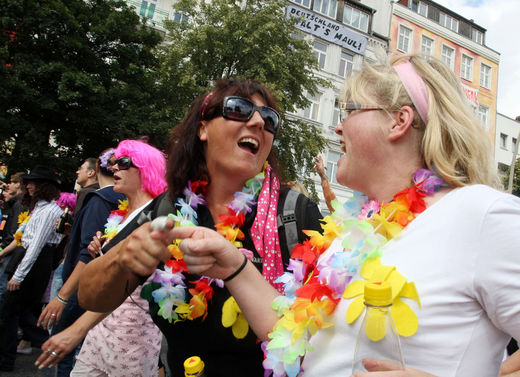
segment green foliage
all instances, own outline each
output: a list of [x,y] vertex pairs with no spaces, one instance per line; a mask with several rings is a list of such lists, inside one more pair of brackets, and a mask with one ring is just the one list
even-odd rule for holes
[[84,158],[97,155],[105,148],[115,145],[121,139],[149,135],[153,144],[163,143],[168,130],[160,127],[155,118],[157,114],[154,101],[156,97],[156,74],[157,60],[152,51],[162,39],[158,33],[142,25],[134,10],[127,7],[123,1],[111,0],[1,0],[0,71],[0,129],[4,146],[0,150],[0,160],[8,164],[10,172],[32,167],[37,164],[48,163],[64,171],[66,178],[73,179],[75,170]]
[[313,165],[312,159],[324,148],[325,142],[319,129],[302,121],[289,118],[284,114],[309,105],[304,93],[316,94],[318,85],[329,86],[326,82],[315,75],[313,69],[317,68],[317,61],[308,42],[295,36],[298,32],[292,21],[285,18],[286,0],[261,0],[251,1],[213,0],[208,2],[200,0],[181,0],[174,5],[177,11],[186,15],[189,21],[180,23],[174,22],[167,24],[169,39],[160,51],[161,65],[161,97],[165,100],[159,107],[163,112],[160,117],[171,119],[176,124],[183,119],[191,101],[200,94],[205,93],[216,79],[231,77],[250,78],[261,82],[273,91],[279,103],[283,120],[283,126],[275,144],[279,156],[286,169],[286,180],[301,180],[315,194],[315,189],[308,177]]
[[[520,197],[520,159],[517,159],[515,164],[513,180],[512,194]],[[509,185],[510,169],[508,169],[503,179],[503,185],[506,190],[507,190]]]

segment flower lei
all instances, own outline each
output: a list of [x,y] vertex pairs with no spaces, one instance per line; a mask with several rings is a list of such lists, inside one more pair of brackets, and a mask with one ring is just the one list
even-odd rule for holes
[[118,227],[121,223],[125,217],[128,212],[128,199],[123,200],[119,200],[118,209],[111,211],[108,218],[107,217],[107,222],[104,227],[104,235],[101,237],[105,239],[105,244],[115,237],[118,232]]
[[26,212],[22,212],[19,214],[17,222],[18,222],[18,227],[14,235],[14,239],[16,240],[17,246],[22,246],[21,239],[23,235],[26,226],[31,216],[28,211],[24,211]]
[[[150,283],[143,287],[141,296],[149,301],[152,314],[156,314],[170,322],[175,321],[193,320],[200,317],[204,320],[208,312],[208,303],[212,298],[214,293],[213,284],[223,289],[224,283],[219,279],[214,279],[204,276],[195,281],[188,281],[195,286],[189,289],[185,281],[186,264],[183,260],[183,254],[179,247],[181,240],[177,238],[169,247],[172,258],[165,263],[164,270],[157,269]],[[251,212],[261,189],[265,176],[266,164],[263,171],[247,181],[242,190],[234,194],[234,198],[228,206],[228,213],[219,215],[220,222],[214,225],[218,232],[250,258],[252,253],[242,247],[241,240],[245,237],[240,228],[244,223],[246,213]],[[183,193],[185,198],[178,198],[176,204],[178,213],[167,215],[175,220],[175,226],[190,226],[197,225],[197,206],[206,204],[204,195],[208,181],[203,181],[189,182]],[[248,330],[248,324],[232,296],[224,304],[223,308],[222,321],[224,327],[231,327],[234,335],[240,339],[246,337]],[[188,298],[186,290],[192,297]]]
[[[393,291],[392,313],[398,333],[403,336],[411,336],[417,331],[417,315],[399,297],[407,297],[415,300],[420,305],[419,298],[414,284],[408,281],[392,266],[382,266],[380,260],[383,247],[387,241],[398,236],[403,228],[413,221],[416,215],[427,209],[423,198],[434,193],[443,185],[443,181],[427,169],[418,169],[413,176],[414,186],[397,193],[391,202],[383,204],[373,201],[358,193],[342,206],[337,200],[333,202],[334,213],[322,220],[323,235],[315,231],[303,231],[311,238],[294,248],[287,272],[277,280],[285,284],[285,295],[274,299],[272,306],[281,317],[269,335],[270,340],[262,344],[265,356],[263,365],[267,373],[273,373],[274,377],[288,376],[295,377],[301,370],[301,360],[307,351],[312,351],[309,338],[320,329],[334,326],[325,319],[333,313],[342,296],[346,298],[359,297],[352,302],[347,311],[347,323],[353,323],[364,311],[362,292],[367,281],[351,281],[358,271],[368,282],[389,281]],[[342,251],[329,247],[334,240],[341,241]]]

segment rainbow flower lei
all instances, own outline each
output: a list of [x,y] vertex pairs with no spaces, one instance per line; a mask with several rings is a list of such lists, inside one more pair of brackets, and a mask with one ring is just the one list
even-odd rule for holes
[[101,237],[106,240],[105,243],[107,243],[112,239],[113,239],[118,232],[118,227],[121,223],[125,217],[128,212],[128,199],[123,200],[119,200],[118,209],[111,211],[108,218],[107,217],[107,222],[104,227],[104,235]]
[[[362,293],[365,281],[351,281],[358,271],[368,281],[390,281],[393,291],[392,315],[396,323],[397,331],[403,336],[411,336],[417,331],[417,316],[399,297],[407,297],[415,300],[420,304],[415,285],[408,281],[392,266],[382,266],[380,262],[383,247],[387,241],[398,236],[403,228],[413,221],[416,215],[427,209],[423,198],[434,193],[443,185],[443,181],[428,169],[418,169],[413,176],[414,186],[397,193],[391,202],[382,204],[372,201],[358,193],[343,205],[333,200],[334,213],[322,220],[323,235],[315,231],[303,231],[311,238],[294,248],[287,272],[277,280],[285,284],[285,296],[278,296],[271,305],[281,317],[269,335],[270,340],[262,344],[265,357],[263,364],[267,375],[273,373],[274,377],[296,377],[301,370],[301,361],[306,352],[311,351],[310,338],[320,329],[334,326],[327,319],[334,311],[342,296],[348,298],[360,296],[351,303],[347,311],[347,322],[352,323],[360,316],[364,309]],[[341,241],[342,251],[328,247],[336,240]]]
[[[141,296],[149,301],[152,314],[157,314],[170,322],[175,321],[193,320],[200,317],[204,320],[208,312],[208,302],[212,299],[214,292],[213,283],[220,288],[224,287],[223,281],[219,279],[214,279],[204,276],[195,281],[189,281],[191,288],[185,283],[187,269],[179,245],[181,240],[177,239],[169,247],[172,258],[165,263],[164,270],[157,269],[150,283],[143,287]],[[216,231],[238,248],[242,248],[241,240],[245,237],[240,228],[244,223],[246,214],[252,211],[264,181],[266,164],[261,172],[247,181],[241,191],[235,193],[234,198],[228,206],[228,213],[219,215],[220,222],[215,225]],[[197,225],[197,206],[206,204],[204,197],[207,185],[206,181],[189,182],[183,193],[185,198],[178,198],[176,203],[177,213],[167,215],[175,220],[175,226],[190,226]],[[232,296],[224,303],[222,322],[225,327],[231,327],[234,335],[240,339],[246,336],[248,331],[248,325]],[[251,258],[253,253],[245,249],[239,249]],[[187,290],[191,298],[187,295]]]

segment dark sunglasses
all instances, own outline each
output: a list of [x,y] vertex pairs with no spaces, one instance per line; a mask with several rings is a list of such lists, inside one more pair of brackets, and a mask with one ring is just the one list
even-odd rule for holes
[[234,96],[228,96],[224,98],[222,108],[222,115],[225,119],[246,122],[250,120],[255,112],[258,111],[264,122],[264,129],[272,134],[276,135],[281,123],[280,116],[278,112],[272,108],[267,106],[257,106],[251,101],[245,98]]
[[131,167],[136,167],[133,163],[130,157],[121,157],[114,162],[113,165],[117,164],[120,171],[121,170],[127,170]]

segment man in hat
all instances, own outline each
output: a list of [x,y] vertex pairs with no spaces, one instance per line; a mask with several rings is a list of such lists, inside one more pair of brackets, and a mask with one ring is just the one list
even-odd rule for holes
[[[22,175],[27,193],[25,198],[30,212],[30,217],[24,228],[20,241],[25,253],[13,254],[23,256],[17,265],[16,264],[7,272],[11,273],[6,292],[0,304],[0,345],[0,371],[6,371],[13,370],[16,358],[18,319],[25,317],[26,312],[41,308],[41,299],[49,280],[52,268],[53,253],[56,245],[61,240],[61,235],[55,232],[55,225],[63,210],[55,202],[60,193],[59,186],[60,182],[54,169],[43,166],[36,166],[30,174]],[[34,340],[44,341],[48,336],[47,331],[35,326],[31,329],[32,334],[27,334],[33,341],[33,346],[39,347]],[[12,242],[6,249],[13,246]]]

